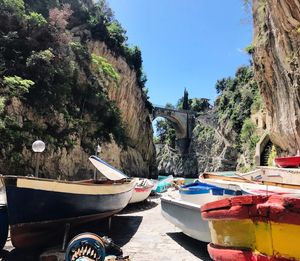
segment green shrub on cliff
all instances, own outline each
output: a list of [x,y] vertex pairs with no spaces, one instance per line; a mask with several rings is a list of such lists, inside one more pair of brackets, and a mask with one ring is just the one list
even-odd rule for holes
[[21,15],[24,13],[25,9],[25,5],[23,0],[0,0],[0,12],[6,12],[15,15]]
[[208,141],[213,138],[214,134],[215,134],[215,130],[212,128],[203,124],[198,123],[194,129],[193,132],[194,137],[196,137],[199,143],[204,143]]
[[2,114],[4,110],[5,105],[5,101],[6,101],[5,97],[1,97],[0,95],[0,114]]
[[262,97],[260,93],[259,89],[257,89],[255,94],[254,97],[253,102],[251,106],[251,113],[255,113],[262,109],[263,107],[263,102]]
[[29,14],[25,16],[25,18],[31,27],[39,27],[43,26],[47,24],[47,20],[43,17],[43,15],[36,12],[30,12]]
[[272,147],[272,148],[268,158],[268,166],[275,166],[275,159],[277,156],[276,148],[273,144]]
[[7,94],[12,97],[12,96],[21,97],[26,93],[27,93],[30,91],[30,87],[34,85],[34,82],[30,80],[24,79],[18,76],[8,76],[3,78],[3,83],[7,90]]
[[29,67],[40,66],[45,65],[50,66],[53,59],[54,59],[55,55],[54,56],[53,51],[50,47],[49,49],[37,52],[35,51],[33,51],[31,55],[27,58],[26,62],[26,66]]
[[240,134],[240,138],[241,144],[244,150],[254,151],[255,148],[258,141],[259,141],[259,137],[256,133],[256,126],[252,120],[250,119],[246,119],[243,124]]
[[211,106],[209,102],[209,99],[203,98],[192,98],[194,99],[190,99],[190,110],[197,112],[202,112],[206,111],[211,108]]
[[119,22],[115,20],[116,21],[114,21],[107,25],[107,29],[110,37],[110,40],[117,46],[122,46],[127,40],[128,39],[126,35],[126,30],[124,30]]
[[109,63],[108,60],[103,57],[99,56],[95,55],[97,54],[92,54],[92,59],[91,61],[94,67],[97,74],[102,75],[111,82],[116,83],[114,84],[118,87],[119,86],[120,76],[115,69],[112,64]]
[[219,118],[219,122],[224,125],[225,121],[230,123],[236,133],[240,133],[243,125],[244,120],[250,117],[251,111],[251,107],[254,99],[257,94],[258,87],[254,79],[253,67],[249,66],[243,66],[237,70],[234,78],[225,78],[217,82],[216,88],[221,94],[216,100],[215,104],[216,108]]

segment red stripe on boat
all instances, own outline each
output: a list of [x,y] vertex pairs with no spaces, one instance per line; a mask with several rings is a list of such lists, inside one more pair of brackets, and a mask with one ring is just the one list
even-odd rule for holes
[[208,251],[211,258],[216,261],[230,261],[234,260],[239,261],[289,261],[292,259],[288,259],[280,257],[270,257],[260,254],[256,254],[248,250],[242,250],[229,248],[225,248],[217,247],[211,243],[209,244],[208,245]]
[[148,190],[152,188],[140,188],[136,187],[135,190],[137,192],[143,192],[150,191]]

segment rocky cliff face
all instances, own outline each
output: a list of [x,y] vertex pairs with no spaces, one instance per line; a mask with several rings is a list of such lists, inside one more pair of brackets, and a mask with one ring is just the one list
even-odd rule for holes
[[106,144],[106,148],[103,152],[102,156],[115,166],[122,169],[127,173],[134,176],[149,176],[151,171],[153,171],[155,167],[155,148],[153,142],[153,134],[149,111],[145,105],[145,95],[137,84],[137,79],[135,71],[131,69],[122,57],[116,57],[107,47],[103,42],[95,41],[89,42],[89,48],[91,52],[104,57],[109,61],[120,74],[121,78],[119,83],[119,87],[109,86],[107,91],[110,99],[116,102],[117,107],[120,109],[122,117],[126,127],[126,131],[129,139],[127,149],[120,149],[114,144]]
[[300,4],[298,0],[283,1],[275,0],[264,1],[260,0],[253,0],[254,34],[254,55],[255,75],[259,85],[269,114],[271,118],[270,135],[272,142],[280,147],[284,150],[290,153],[295,153],[300,147],[300,43]]

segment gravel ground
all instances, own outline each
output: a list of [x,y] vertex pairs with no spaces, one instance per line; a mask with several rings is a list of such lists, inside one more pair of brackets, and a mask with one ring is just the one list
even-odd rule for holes
[[207,252],[207,244],[193,239],[185,235],[177,228],[162,217],[160,203],[160,198],[153,198],[148,199],[148,202],[140,203],[127,207],[119,216],[114,219],[112,225],[117,222],[119,222],[119,218],[129,219],[128,225],[124,225],[123,229],[132,233],[119,233],[128,236],[123,238],[124,242],[121,241],[119,237],[115,238],[116,243],[119,239],[119,244],[123,244],[122,248],[125,255],[129,255],[132,261],[149,261],[153,260],[162,261],[183,261],[204,260],[206,261],[211,260]]
[[[129,255],[131,261],[183,261],[203,260],[206,261],[211,260],[207,252],[207,244],[193,239],[180,232],[177,228],[162,217],[161,213],[159,196],[149,198],[146,202],[133,204],[128,206],[119,214],[112,218],[111,226],[111,230],[108,230],[108,222],[99,222],[92,224],[80,231],[74,231],[74,234],[84,231],[94,232],[94,233],[107,235],[113,239],[115,243],[122,248],[124,256]],[[12,247],[9,238],[4,249],[0,255],[0,260],[6,261],[21,260],[25,261],[30,260],[39,260],[40,251],[34,251],[24,252],[18,251]],[[50,253],[57,253],[61,258],[64,254],[54,249]],[[60,249],[58,246],[56,249]]]

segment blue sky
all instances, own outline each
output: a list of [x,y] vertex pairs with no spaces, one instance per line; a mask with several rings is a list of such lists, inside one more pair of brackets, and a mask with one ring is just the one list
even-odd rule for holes
[[127,31],[129,45],[138,45],[142,52],[144,70],[148,79],[146,86],[149,90],[150,101],[154,104],[163,105],[169,102],[175,105],[186,87],[190,98],[209,98],[213,102],[216,97],[214,85],[218,79],[234,75],[237,68],[241,65],[249,64],[249,56],[242,50],[252,42],[252,25],[249,20],[249,16],[243,7],[243,0],[124,0],[107,0],[114,12],[116,18]]

